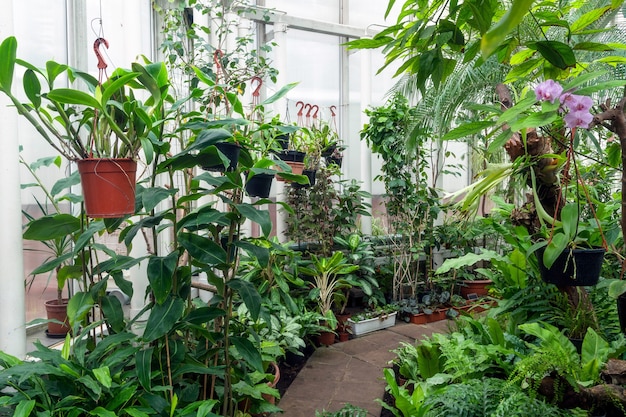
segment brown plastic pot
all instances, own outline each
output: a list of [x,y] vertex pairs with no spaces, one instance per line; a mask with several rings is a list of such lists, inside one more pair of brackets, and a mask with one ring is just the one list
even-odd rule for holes
[[46,336],[53,338],[63,338],[70,332],[69,321],[67,315],[67,311],[68,299],[63,299],[61,304],[59,304],[57,299],[52,300],[45,301],[45,306],[47,314],[47,318],[57,320],[62,323],[48,322],[48,328],[46,332]]

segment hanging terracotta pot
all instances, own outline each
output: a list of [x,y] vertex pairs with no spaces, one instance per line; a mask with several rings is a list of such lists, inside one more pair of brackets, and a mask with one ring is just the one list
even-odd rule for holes
[[[283,161],[290,166],[292,171],[291,173],[295,175],[302,175],[303,173],[304,167],[304,163],[303,162]],[[278,181],[288,181],[278,175],[277,178]]]
[[273,174],[255,174],[246,182],[245,189],[248,195],[252,197],[268,198],[270,194],[272,184],[274,176]]
[[81,179],[86,215],[93,218],[120,218],[135,212],[135,190],[137,162],[128,158],[114,158],[96,159],[88,158],[77,161],[78,169]]
[[591,286],[596,285],[599,279],[605,252],[605,248],[583,249],[579,248],[575,249],[566,249],[555,261],[549,270],[543,263],[543,256],[545,248],[537,249],[537,253],[538,264],[543,281],[549,283],[559,286]]
[[69,321],[67,314],[68,299],[63,299],[61,304],[59,304],[57,299],[45,301],[45,306],[48,319],[54,319],[64,324],[53,322],[48,322],[48,328],[46,331],[46,335],[51,338],[63,338],[70,332]]

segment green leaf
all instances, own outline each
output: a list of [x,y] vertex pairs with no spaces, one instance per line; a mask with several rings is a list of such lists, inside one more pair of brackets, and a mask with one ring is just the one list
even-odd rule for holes
[[230,288],[238,292],[248,309],[253,320],[257,320],[260,313],[262,303],[262,299],[254,285],[250,282],[236,278],[228,281],[227,284]]
[[217,266],[226,264],[227,260],[227,254],[223,248],[212,240],[192,233],[179,233],[179,242],[181,246],[187,250],[192,257],[205,264],[216,267]]
[[80,229],[81,225],[80,219],[69,214],[54,214],[56,215],[45,216],[34,220],[29,223],[23,235],[23,239],[40,241],[53,240],[62,238],[72,234]]
[[261,354],[260,352],[247,338],[235,336],[231,336],[230,340],[243,360],[247,363],[255,370],[259,372],[264,372]]
[[460,139],[461,138],[465,138],[481,132],[485,129],[493,126],[494,123],[490,121],[477,121],[473,122],[465,123],[453,129],[444,135],[441,139],[443,141]]
[[100,406],[98,406],[89,412],[90,417],[91,416],[106,417],[117,417],[117,414],[104,408]]
[[528,47],[534,47],[549,63],[558,68],[563,70],[577,66],[576,65],[576,58],[572,49],[569,45],[558,41],[537,41]]
[[569,241],[573,241],[575,237],[576,233],[577,226],[579,218],[579,209],[577,204],[573,203],[569,203],[564,206],[561,211],[561,219],[563,230],[564,235]]
[[93,307],[95,303],[91,295],[87,292],[77,292],[71,298],[68,303],[67,312],[70,324],[73,329],[76,324],[82,321]]
[[595,23],[607,12],[612,8],[609,6],[603,6],[605,7],[597,8],[585,13],[576,20],[570,25],[570,30],[572,35],[574,35],[578,32],[586,28],[590,25]]
[[119,332],[123,331],[125,327],[124,318],[124,312],[121,303],[118,298],[113,295],[107,295],[109,296],[102,297],[100,301],[100,305],[106,321],[111,327],[115,332]]
[[138,379],[143,388],[150,392],[151,388],[151,376],[152,360],[154,348],[150,346],[149,348],[138,351],[135,356],[135,365],[137,372]]
[[26,95],[36,109],[38,109],[41,105],[41,85],[39,80],[37,76],[34,71],[29,69],[25,71],[23,81],[24,91]]
[[492,260],[500,260],[505,259],[495,251],[485,249],[481,249],[481,253],[477,254],[472,252],[470,252],[460,257],[456,258],[450,258],[446,259],[440,267],[436,270],[436,274],[442,274],[447,272],[453,269],[457,269],[462,268],[473,265],[479,261]]
[[4,91],[5,93],[10,94],[13,80],[13,77],[16,60],[16,56],[17,42],[15,37],[12,36],[5,39],[0,46],[0,90]]
[[21,400],[16,407],[14,412],[13,417],[27,417],[31,415],[32,410],[33,410],[36,403],[36,401],[34,400]]
[[165,257],[158,257],[156,256],[150,257],[147,268],[147,274],[149,282],[157,304],[163,304],[169,296],[173,281],[173,277],[178,263],[178,252],[173,252]]
[[226,315],[226,311],[222,309],[215,307],[200,307],[190,312],[185,319],[189,323],[200,325],[201,324],[205,324],[215,319],[215,318],[222,317]]
[[497,24],[482,37],[481,44],[481,52],[484,59],[488,58],[504,41],[508,35],[523,19],[528,12],[534,0],[514,0],[507,12]]
[[109,368],[106,366],[103,367],[92,369],[94,375],[99,382],[105,387],[107,388],[111,388],[112,383],[112,379],[111,377]]
[[148,342],[151,342],[171,331],[175,323],[181,318],[184,311],[185,305],[183,300],[179,298],[171,298],[161,305],[155,305],[151,310],[143,336],[143,339]]
[[51,189],[51,195],[56,196],[62,191],[80,183],[80,176],[78,170],[75,170],[69,177],[65,177],[60,179],[55,183]]
[[248,204],[238,204],[234,205],[241,215],[250,220],[254,222],[259,224],[263,233],[265,237],[268,237],[271,232],[272,228],[272,224],[270,215],[268,210],[258,210],[255,206]]
[[81,105],[95,109],[102,110],[99,102],[91,95],[82,91],[66,88],[59,88],[48,92],[47,97],[49,99],[61,103],[73,105]]
[[153,187],[151,188],[146,188],[142,189],[140,195],[143,207],[146,212],[151,212],[158,204],[171,196],[176,194],[177,189],[168,189],[161,187]]

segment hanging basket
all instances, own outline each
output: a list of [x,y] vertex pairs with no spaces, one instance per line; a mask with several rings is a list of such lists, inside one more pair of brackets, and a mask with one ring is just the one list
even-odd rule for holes
[[543,263],[543,255],[546,248],[540,248],[537,252],[537,257],[541,276],[544,282],[550,283],[559,286],[592,286],[597,284],[601,271],[604,255],[606,251],[604,248],[582,249],[566,249],[555,261],[549,270]]
[[223,163],[208,165],[203,165],[201,169],[212,172],[224,172],[226,171],[231,172],[236,170],[239,160],[240,153],[241,149],[239,145],[234,143],[226,142],[221,142],[214,145],[230,162],[229,165],[225,167]]
[[85,209],[87,216],[94,218],[119,218],[135,213],[135,190],[137,162],[128,158],[114,158],[96,159],[88,158],[77,161],[78,169],[81,179]]
[[[300,162],[284,161],[286,164],[290,166],[292,171],[291,173],[297,175],[302,175],[303,173],[304,167],[304,163]],[[277,180],[280,181],[285,181],[290,182],[279,176],[277,176]]]
[[245,189],[248,195],[252,197],[268,198],[270,194],[272,184],[274,176],[273,174],[257,174],[253,176],[246,182]]

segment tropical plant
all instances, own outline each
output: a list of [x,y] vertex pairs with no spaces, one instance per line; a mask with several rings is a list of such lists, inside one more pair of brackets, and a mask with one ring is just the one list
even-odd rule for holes
[[354,271],[358,270],[359,266],[348,263],[342,252],[336,251],[329,257],[319,257],[314,254],[311,255],[311,261],[309,265],[300,268],[300,273],[313,278],[309,298],[315,301],[317,305],[319,313],[323,316],[326,321],[326,326],[332,330],[337,327],[337,320],[333,312],[333,307],[336,300],[342,297],[344,288],[349,288],[357,283],[349,279],[349,275]]
[[[119,158],[137,158],[142,149],[148,163],[153,159],[154,143],[161,138],[165,115],[164,105],[168,99],[167,83],[168,77],[164,63],[132,64],[132,70],[116,69],[109,79],[101,82],[89,75],[53,61],[47,62],[45,70],[16,58],[17,42],[14,37],[9,37],[0,44],[0,55],[5,63],[0,74],[0,91],[8,97],[18,113],[28,121],[54,150],[69,160],[98,157]],[[14,74],[18,65],[25,68],[24,94],[29,101],[24,103],[13,90]],[[54,85],[66,77],[71,81],[82,80],[89,92],[76,88],[59,88]],[[137,97],[146,92],[149,98],[143,102]]]

